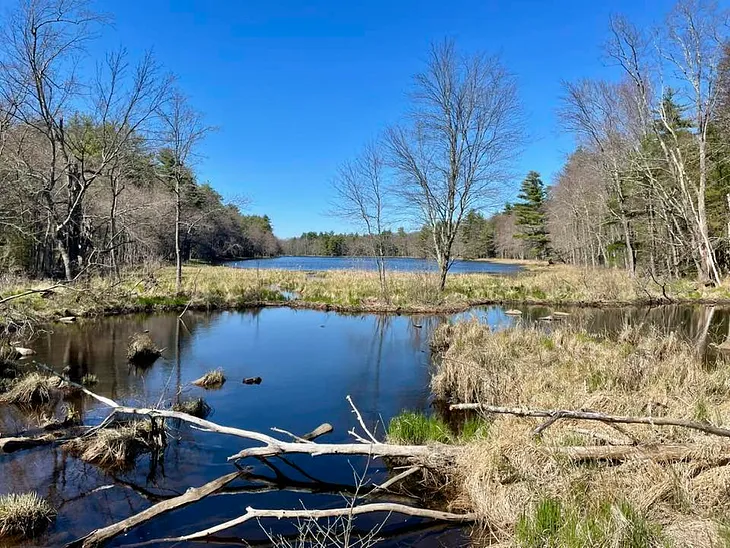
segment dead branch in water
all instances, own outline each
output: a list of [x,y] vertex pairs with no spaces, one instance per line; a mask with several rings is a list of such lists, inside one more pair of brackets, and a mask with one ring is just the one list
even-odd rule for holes
[[710,424],[675,418],[646,416],[642,417],[612,415],[599,412],[572,410],[531,409],[525,408],[495,406],[477,403],[450,404],[450,410],[479,410],[487,413],[506,414],[527,417],[544,417],[548,419],[532,433],[538,435],[559,419],[569,419],[595,421],[606,423],[635,424],[644,424],[652,426],[671,426],[687,428],[722,437],[730,437],[730,429],[715,426]]
[[124,520],[103,528],[95,530],[82,538],[67,544],[67,548],[80,547],[86,548],[100,545],[109,540],[123,533],[164,513],[169,512],[197,501],[221,489],[241,475],[243,471],[236,471],[216,479],[200,487],[188,489],[184,494],[160,502],[143,511]]
[[476,521],[477,517],[475,513],[467,513],[461,514],[431,510],[394,503],[374,503],[357,506],[322,510],[278,510],[256,509],[248,507],[243,515],[223,523],[191,534],[175,537],[170,537],[150,540],[142,544],[171,543],[193,541],[202,541],[221,531],[240,525],[246,522],[265,518],[286,519],[311,519],[315,520],[346,516],[354,516],[371,513],[382,512],[390,514],[395,513],[440,521],[459,523],[471,523]]

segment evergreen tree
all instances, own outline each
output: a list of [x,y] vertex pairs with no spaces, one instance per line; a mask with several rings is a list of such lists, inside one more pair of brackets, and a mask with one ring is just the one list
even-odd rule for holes
[[549,253],[549,241],[545,208],[547,197],[545,188],[538,172],[530,171],[521,185],[521,190],[518,196],[519,202],[513,207],[516,214],[516,223],[519,229],[517,237],[523,239],[533,256],[540,259],[545,259]]

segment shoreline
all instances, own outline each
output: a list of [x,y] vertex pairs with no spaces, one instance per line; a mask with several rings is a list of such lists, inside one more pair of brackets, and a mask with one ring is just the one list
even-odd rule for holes
[[11,280],[0,291],[0,298],[14,296],[30,290],[32,294],[13,298],[0,306],[0,326],[29,320],[40,323],[52,322],[64,316],[83,318],[140,313],[169,312],[186,310],[241,310],[270,307],[328,311],[356,314],[455,314],[480,306],[531,306],[583,308],[607,308],[678,305],[730,306],[730,291],[724,287],[706,288],[686,280],[678,280],[660,289],[628,278],[624,272],[605,269],[587,271],[559,266],[529,269],[513,274],[462,273],[449,275],[445,292],[438,292],[434,276],[428,273],[390,272],[388,278],[389,302],[382,301],[377,274],[369,271],[335,270],[312,272],[268,269],[261,271],[209,265],[185,265],[183,272],[183,289],[178,296],[174,290],[174,267],[163,267],[155,271],[129,272],[119,281],[106,278],[91,278],[69,285],[58,285],[51,281]]

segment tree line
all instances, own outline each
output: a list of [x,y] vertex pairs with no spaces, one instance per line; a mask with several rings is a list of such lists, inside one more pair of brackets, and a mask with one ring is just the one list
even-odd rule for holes
[[268,217],[242,215],[243,200],[226,200],[206,182],[198,181],[194,171],[199,144],[213,128],[207,126],[176,85],[175,79],[147,52],[135,59],[124,48],[107,53],[103,58],[91,58],[89,45],[108,21],[82,0],[38,0],[20,3],[2,19],[0,42],[0,269],[20,271],[33,276],[63,277],[70,280],[91,269],[118,274],[122,267],[147,261],[177,259],[178,265],[191,258],[210,260],[278,254],[279,248]]
[[568,158],[552,187],[545,205],[546,225],[553,257],[572,264],[624,267],[632,276],[638,273],[667,277],[694,276],[706,283],[719,283],[730,267],[730,183],[728,179],[730,155],[730,46],[727,39],[728,13],[711,2],[688,0],[677,3],[658,28],[639,28],[620,15],[609,19],[609,37],[604,50],[604,59],[614,68],[614,79],[585,79],[565,83],[560,114],[563,127],[575,136],[577,148]]
[[709,0],[680,0],[656,28],[639,28],[621,15],[610,18],[603,60],[613,68],[614,78],[564,81],[559,114],[562,129],[575,137],[576,147],[549,188],[536,172],[530,172],[522,183],[518,200],[487,218],[478,238],[465,224],[470,213],[494,209],[496,195],[510,187],[510,163],[522,142],[520,105],[513,78],[497,57],[460,53],[452,42],[434,45],[425,70],[414,78],[411,107],[403,124],[389,127],[375,143],[366,146],[358,157],[343,164],[333,184],[341,215],[359,225],[374,256],[389,254],[393,220],[409,214],[428,234],[430,254],[440,264],[442,288],[451,262],[458,255],[537,258],[574,264],[625,268],[631,276],[675,277],[694,276],[706,283],[719,283],[730,269],[730,45],[727,39],[728,13]]

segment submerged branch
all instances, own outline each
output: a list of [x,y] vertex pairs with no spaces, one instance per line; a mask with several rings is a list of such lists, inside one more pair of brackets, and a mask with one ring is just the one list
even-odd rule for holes
[[477,517],[475,513],[460,514],[419,508],[395,503],[374,503],[357,506],[322,510],[274,510],[247,508],[245,514],[231,520],[209,528],[186,535],[156,539],[149,541],[144,544],[171,543],[204,540],[220,532],[250,521],[264,518],[287,519],[311,519],[316,520],[336,517],[361,515],[370,513],[383,512],[390,514],[395,513],[434,520],[461,523],[471,523],[476,521]]

